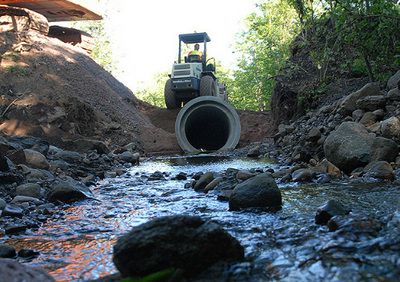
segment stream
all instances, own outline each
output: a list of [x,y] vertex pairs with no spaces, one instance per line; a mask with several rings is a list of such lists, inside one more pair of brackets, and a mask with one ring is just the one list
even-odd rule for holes
[[[149,160],[129,169],[128,173],[116,178],[105,179],[92,188],[96,200],[87,200],[62,207],[62,214],[43,224],[38,231],[7,237],[6,242],[18,249],[26,248],[41,252],[38,257],[24,263],[44,268],[58,281],[79,281],[95,279],[116,272],[112,259],[112,247],[117,238],[135,226],[160,216],[179,214],[197,215],[218,222],[245,247],[246,260],[233,265],[220,277],[215,277],[216,281],[359,281],[397,281],[400,276],[400,215],[397,211],[400,203],[400,194],[397,185],[377,184],[358,184],[340,183],[300,185],[293,183],[279,185],[282,192],[283,206],[279,212],[273,213],[254,211],[230,212],[227,203],[218,201],[215,193],[199,193],[183,187],[187,181],[169,180],[180,172],[189,174],[208,171],[220,172],[229,168],[246,169],[279,169],[276,165],[266,160],[238,159],[205,156],[168,158]],[[336,199],[351,209],[355,219],[340,230],[331,233],[326,226],[315,225],[314,219],[317,208],[329,199]],[[162,172],[166,179],[150,181],[149,175],[157,171]]]

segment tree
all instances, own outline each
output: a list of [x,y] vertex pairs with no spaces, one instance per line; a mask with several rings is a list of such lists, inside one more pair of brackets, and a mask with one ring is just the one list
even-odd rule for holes
[[288,2],[280,0],[271,0],[257,5],[257,11],[248,16],[246,20],[247,24],[247,28],[241,35],[236,47],[236,53],[240,54],[240,58],[238,64],[238,69],[234,71],[233,93],[230,97],[236,107],[243,109],[259,110],[263,111],[268,109],[270,97],[274,86],[274,82],[273,78],[277,75],[290,55],[290,44],[298,33],[299,27],[296,11]]

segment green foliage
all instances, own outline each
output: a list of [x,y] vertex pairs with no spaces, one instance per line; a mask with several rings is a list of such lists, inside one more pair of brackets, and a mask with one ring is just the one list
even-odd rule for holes
[[230,99],[237,108],[253,110],[267,110],[269,107],[269,101],[274,85],[273,79],[284,65],[290,54],[290,44],[299,31],[299,25],[296,12],[286,1],[278,0],[266,1],[258,5],[257,11],[247,17],[247,30],[241,34],[239,41],[237,43],[236,53],[240,53],[240,58],[238,64],[238,69],[234,71],[233,76],[234,77],[233,84],[229,89],[229,95]]
[[165,108],[164,91],[165,84],[168,79],[169,79],[167,70],[163,72],[161,72],[154,76],[152,80],[149,84],[144,86],[136,92],[135,91],[135,96],[144,101],[149,103],[149,104],[163,108]]
[[168,277],[169,278],[175,273],[175,269],[171,268],[150,274],[144,277],[138,278],[131,278],[131,277],[121,280],[121,282],[153,282],[164,281],[168,281]]
[[329,69],[333,69],[339,65],[349,74],[356,76],[369,76],[370,80],[379,80],[387,77],[387,73],[396,70],[400,63],[400,6],[393,1],[385,0],[348,0],[344,1],[332,0],[328,1],[322,0],[311,2],[307,0],[287,0],[290,5],[298,10],[299,3],[308,7],[303,14],[298,13],[299,18],[306,19],[302,25],[305,36],[305,47],[313,50],[311,54],[314,62],[321,72],[320,79],[325,81]]
[[17,65],[13,65],[6,68],[6,71],[10,73],[14,74],[18,76],[28,76],[30,73],[30,71],[29,67],[25,67]]

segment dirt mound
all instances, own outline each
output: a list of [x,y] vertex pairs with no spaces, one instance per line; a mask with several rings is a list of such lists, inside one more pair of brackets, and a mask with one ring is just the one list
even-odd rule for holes
[[123,145],[134,141],[146,152],[179,151],[174,135],[154,126],[147,117],[140,113],[137,109],[139,102],[134,96],[131,91],[100,67],[80,49],[57,40],[32,31],[26,32],[4,32],[0,34],[1,55],[0,70],[2,74],[0,78],[1,92],[0,109],[1,119],[0,130],[7,134],[22,135],[28,134],[40,137],[60,145],[66,140],[75,139],[80,136],[89,138],[105,140],[112,144]]

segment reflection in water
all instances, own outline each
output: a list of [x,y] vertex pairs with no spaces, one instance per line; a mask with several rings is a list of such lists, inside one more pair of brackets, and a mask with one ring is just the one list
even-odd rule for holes
[[301,259],[306,262],[313,256],[305,248],[300,258],[292,254],[293,244],[299,245],[298,240],[310,237],[310,243],[323,232],[313,222],[315,210],[328,198],[337,199],[352,207],[354,212],[391,212],[396,209],[400,198],[395,188],[340,185],[313,185],[281,187],[284,205],[282,210],[276,213],[229,212],[227,203],[218,202],[215,195],[198,193],[184,187],[185,181],[149,181],[141,174],[158,171],[167,172],[172,176],[180,172],[194,173],[200,171],[221,171],[231,167],[241,169],[273,167],[265,162],[250,160],[238,160],[195,157],[188,159],[168,159],[146,162],[137,167],[132,168],[129,173],[119,178],[105,180],[93,189],[98,201],[87,200],[65,208],[65,216],[60,219],[47,222],[34,234],[15,236],[6,241],[18,249],[27,248],[40,251],[41,255],[29,264],[36,266],[40,266],[46,269],[59,281],[74,281],[86,279],[93,279],[116,272],[112,262],[112,247],[117,237],[126,232],[132,227],[159,216],[178,214],[200,215],[204,218],[218,221],[223,227],[240,240],[246,251],[247,258],[255,260],[258,266],[254,267],[253,276],[260,272],[261,281],[265,279],[264,272],[276,274],[276,278],[296,276],[295,280],[309,278],[308,274],[297,269]]

